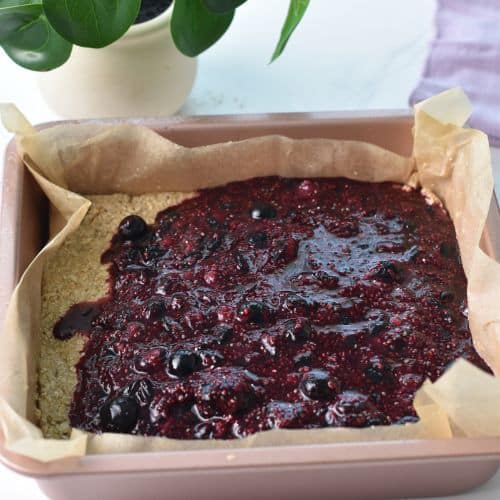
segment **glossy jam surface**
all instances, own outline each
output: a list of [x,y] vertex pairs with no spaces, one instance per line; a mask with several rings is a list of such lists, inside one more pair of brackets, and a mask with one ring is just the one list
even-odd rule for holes
[[426,377],[436,380],[455,358],[463,357],[486,369],[473,347],[467,321],[466,286],[451,221],[442,208],[428,205],[419,191],[405,190],[396,185],[359,183],[343,179],[293,180],[266,178],[230,184],[225,187],[201,191],[199,196],[160,213],[150,227],[134,214],[123,221],[102,261],[110,264],[109,295],[95,304],[75,304],[55,327],[54,334],[63,340],[78,332],[88,339],[77,368],[78,381],[70,411],[71,425],[91,431],[127,432],[184,439],[233,438],[272,428],[309,428],[329,426],[364,426],[417,421],[413,406],[413,396]]

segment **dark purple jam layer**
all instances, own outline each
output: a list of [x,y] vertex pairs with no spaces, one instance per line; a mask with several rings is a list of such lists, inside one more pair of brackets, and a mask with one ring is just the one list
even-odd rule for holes
[[461,267],[452,221],[441,207],[428,205],[418,191],[404,190],[398,185],[359,183],[343,179],[293,180],[266,177],[199,192],[198,197],[159,213],[154,224],[148,227],[141,218],[133,215],[124,219],[102,261],[110,264],[109,295],[94,304],[77,304],[55,325],[55,336],[64,340],[79,332],[89,339],[77,367],[78,382],[70,410],[71,425],[85,430],[121,432],[186,439],[234,438],[273,428],[359,427],[417,421],[412,399],[425,378],[437,379],[455,358],[463,357],[488,370],[473,348],[467,320],[466,280]]

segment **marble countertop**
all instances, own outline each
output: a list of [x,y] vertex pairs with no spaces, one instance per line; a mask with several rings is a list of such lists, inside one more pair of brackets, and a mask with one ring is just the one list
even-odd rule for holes
[[[271,65],[267,64],[277,39],[280,26],[286,14],[288,0],[250,1],[240,8],[228,33],[217,45],[200,57],[197,79],[190,97],[182,109],[181,114],[208,114],[370,109],[401,109],[407,107],[408,97],[416,84],[425,60],[428,44],[432,36],[435,0],[351,0],[347,1],[313,0],[307,13],[281,58]],[[0,102],[15,102],[33,123],[59,119],[57,115],[49,109],[40,96],[34,74],[17,67],[4,54],[0,52]],[[17,475],[0,465],[0,497],[12,500],[35,500],[45,498],[33,480]],[[474,491],[459,497],[468,500],[500,498],[500,472],[491,481]],[[500,192],[500,152],[493,150],[497,191]],[[0,126],[0,155],[10,137]]]

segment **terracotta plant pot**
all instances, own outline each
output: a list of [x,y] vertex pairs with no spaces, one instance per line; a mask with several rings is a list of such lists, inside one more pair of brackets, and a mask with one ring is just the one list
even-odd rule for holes
[[173,114],[183,105],[192,88],[196,74],[197,60],[182,55],[175,46],[170,33],[171,6],[164,13],[149,21],[131,26],[123,37],[107,47],[100,49],[92,49],[75,46],[68,62],[58,69],[39,75],[39,85],[43,96],[53,111],[66,118],[118,117],[133,116],[164,116]]

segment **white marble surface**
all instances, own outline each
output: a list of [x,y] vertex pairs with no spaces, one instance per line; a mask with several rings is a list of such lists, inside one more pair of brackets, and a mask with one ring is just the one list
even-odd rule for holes
[[[223,40],[200,58],[199,73],[191,96],[182,110],[183,114],[212,114],[257,112],[400,108],[406,107],[408,96],[416,83],[424,62],[428,43],[433,31],[434,0],[351,0],[347,1],[313,0],[301,26],[297,30],[282,58],[272,65],[267,64],[277,38],[280,24],[286,13],[287,0],[250,0],[238,13],[230,31]],[[2,52],[0,58],[0,102],[14,101],[34,124],[58,118],[45,104],[39,95],[34,74],[15,67]],[[38,490],[33,480],[15,474],[0,465],[0,499],[33,500],[45,498]],[[500,472],[493,480],[476,490],[460,497],[465,500],[500,499]],[[10,136],[0,128],[0,154]],[[497,168],[497,190],[500,185]]]

